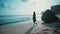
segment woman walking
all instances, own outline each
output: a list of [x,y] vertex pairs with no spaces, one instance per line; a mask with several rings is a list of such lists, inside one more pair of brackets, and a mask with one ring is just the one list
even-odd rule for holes
[[36,19],[36,14],[34,10],[33,15],[33,20],[34,24],[36,24],[37,26]]

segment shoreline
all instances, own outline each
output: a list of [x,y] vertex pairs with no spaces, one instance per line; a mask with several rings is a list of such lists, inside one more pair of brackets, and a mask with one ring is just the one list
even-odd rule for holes
[[26,20],[28,21],[19,22],[7,24],[1,25],[0,28],[6,28],[19,25],[20,23],[20,25],[23,24],[29,23],[30,21],[34,22],[31,20]]

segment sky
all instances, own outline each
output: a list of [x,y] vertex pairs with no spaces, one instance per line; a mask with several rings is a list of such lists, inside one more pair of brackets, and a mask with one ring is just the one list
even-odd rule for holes
[[50,9],[51,6],[60,4],[60,0],[0,0],[0,15],[32,15],[34,10],[37,14],[40,14],[41,12],[47,10],[45,9]]

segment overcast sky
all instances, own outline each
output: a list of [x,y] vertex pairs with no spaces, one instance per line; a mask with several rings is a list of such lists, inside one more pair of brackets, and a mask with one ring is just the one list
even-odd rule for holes
[[51,9],[49,8],[53,5],[60,4],[60,1],[59,3],[60,0],[4,0],[0,0],[0,15],[30,15],[34,12],[32,11],[36,11],[36,13],[41,13],[41,12],[46,10],[47,9]]

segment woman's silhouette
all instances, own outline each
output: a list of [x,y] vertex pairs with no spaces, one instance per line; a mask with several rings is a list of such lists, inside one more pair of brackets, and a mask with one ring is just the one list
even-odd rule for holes
[[34,24],[36,24],[37,26],[36,19],[36,15],[34,10],[33,15],[33,20]]

